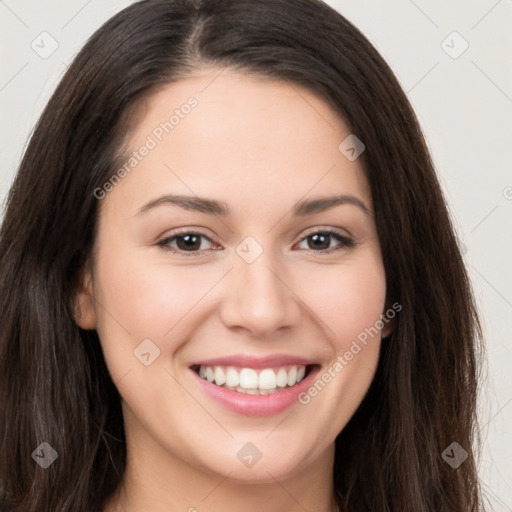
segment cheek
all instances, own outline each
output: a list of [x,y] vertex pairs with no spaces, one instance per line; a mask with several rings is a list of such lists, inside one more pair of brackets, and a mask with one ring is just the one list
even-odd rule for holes
[[314,418],[311,429],[320,433],[318,435],[326,439],[333,439],[342,431],[361,403],[371,384],[379,359],[381,333],[377,326],[384,310],[386,288],[384,271],[379,258],[369,254],[368,258],[342,268],[338,267],[326,274],[319,273],[314,281],[316,293],[308,294],[312,301],[311,308],[318,312],[331,347],[331,359],[320,371],[309,389],[299,397],[299,402]]
[[[152,417],[152,411],[161,411],[169,403],[188,404],[183,391],[169,374],[174,374],[173,361],[196,327],[195,316],[201,311],[199,302],[217,280],[219,276],[212,276],[213,269],[207,273],[198,266],[185,267],[161,263],[151,263],[148,257],[143,258],[144,251],[132,250],[113,250],[105,245],[105,250],[98,252],[95,293],[101,306],[97,307],[97,329],[106,363],[112,378],[125,402],[134,408],[136,416],[143,422]],[[149,352],[149,365],[145,366],[140,357]],[[159,389],[166,389],[164,398],[154,391]],[[187,413],[182,405],[182,413]]]
[[384,311],[386,294],[385,274],[380,259],[370,253],[365,257],[353,262],[349,262],[345,265],[337,265],[311,272],[308,282],[315,284],[302,291],[303,296],[307,298],[307,304],[321,319],[325,333],[338,353],[349,349],[352,340],[376,325]]
[[153,338],[163,339],[205,294],[212,285],[212,270],[208,273],[199,266],[188,267],[152,262],[150,257],[142,257],[145,251],[127,250],[115,259],[108,255],[115,252],[107,250],[98,255],[97,278],[99,285],[94,291],[106,309],[100,315],[103,319],[103,328],[115,328],[114,321],[119,324],[135,339]]
[[[144,250],[123,248],[105,243],[97,255],[94,292],[96,297],[97,329],[101,342],[105,359],[115,383],[130,370],[130,377],[120,384],[125,386],[127,381],[144,381],[149,386],[156,384],[151,380],[157,376],[156,371],[166,368],[170,357],[185,343],[191,333],[190,320],[199,309],[195,309],[201,299],[218,279],[212,279],[212,270],[208,275],[197,266],[187,267],[150,262],[152,258],[144,257]],[[149,367],[143,365],[134,353],[145,339],[155,344],[149,346],[158,356]]]

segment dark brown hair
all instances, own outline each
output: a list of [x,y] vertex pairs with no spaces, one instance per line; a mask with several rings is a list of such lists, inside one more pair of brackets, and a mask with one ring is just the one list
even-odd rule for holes
[[[0,499],[14,512],[89,512],[100,509],[120,484],[125,467],[125,442],[120,396],[107,370],[96,331],[83,331],[75,324],[72,306],[81,271],[90,257],[98,218],[98,201],[93,192],[113,175],[128,125],[141,101],[162,85],[177,81],[208,64],[305,86],[329,103],[367,147],[360,157],[370,184],[387,282],[388,301],[403,305],[392,335],[383,341],[378,368],[369,391],[348,424],[337,437],[333,477],[340,508],[350,512],[477,512],[483,509],[475,461],[479,442],[476,418],[481,330],[468,278],[450,218],[417,118],[392,71],[367,39],[337,11],[317,0],[148,0],[135,3],[111,18],[92,36],[70,66],[38,122],[11,189],[0,235],[0,477],[2,484]],[[35,463],[30,454],[45,440],[58,452],[58,460],[45,470]],[[441,454],[454,440],[468,452],[469,458],[456,470],[444,461]]]

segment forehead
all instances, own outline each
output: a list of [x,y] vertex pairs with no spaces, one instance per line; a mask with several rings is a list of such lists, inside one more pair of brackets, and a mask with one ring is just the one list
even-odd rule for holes
[[176,193],[218,198],[232,204],[235,211],[239,205],[264,205],[295,202],[303,196],[339,193],[355,194],[370,203],[369,189],[360,161],[349,161],[337,147],[351,132],[339,115],[320,97],[313,92],[294,83],[267,79],[222,68],[207,68],[187,78],[163,87],[144,102],[138,122],[127,138],[126,163],[133,153],[140,153],[143,146],[151,147],[133,166],[117,188],[125,190],[123,196],[135,208],[158,193]]

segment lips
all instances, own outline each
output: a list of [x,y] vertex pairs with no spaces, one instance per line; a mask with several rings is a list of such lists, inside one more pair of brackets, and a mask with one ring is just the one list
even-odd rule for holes
[[315,361],[298,356],[286,354],[277,354],[260,357],[254,356],[247,354],[241,354],[205,360],[197,361],[191,364],[190,367],[197,366],[233,366],[243,368],[248,368],[259,369],[286,366],[287,365],[316,365]]
[[320,365],[311,360],[299,356],[280,354],[258,357],[244,354],[198,361],[190,365],[201,388],[213,399],[231,411],[250,416],[259,416],[275,414],[289,407],[297,400],[297,396],[309,386],[314,374],[319,371]]

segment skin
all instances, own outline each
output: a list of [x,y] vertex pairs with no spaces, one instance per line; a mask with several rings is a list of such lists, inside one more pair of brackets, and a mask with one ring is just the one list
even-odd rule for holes
[[[240,353],[255,355],[286,353],[310,358],[322,366],[320,375],[348,350],[356,336],[377,321],[386,309],[385,275],[374,218],[356,205],[346,204],[305,217],[292,217],[291,209],[298,200],[351,193],[372,210],[370,190],[359,159],[350,162],[337,147],[351,133],[342,120],[321,98],[304,88],[219,68],[206,68],[184,80],[164,87],[146,101],[141,117],[126,141],[130,152],[140,147],[155,128],[192,95],[199,103],[149,154],[102,199],[93,263],[84,274],[83,288],[77,296],[79,326],[98,332],[110,373],[121,395],[127,440],[128,464],[122,491],[109,502],[106,511],[204,511],[334,511],[332,479],[335,438],[348,422],[367,392],[378,362],[381,337],[389,334],[389,323],[306,405],[297,403],[277,415],[250,418],[228,410],[211,399],[197,383],[188,365],[194,361]],[[226,202],[232,213],[225,218],[164,204],[137,215],[140,208],[151,200],[168,193],[205,197]],[[157,243],[172,236],[179,227],[205,234],[190,257],[176,238],[167,245],[183,252],[174,254]],[[355,247],[346,247],[333,235],[316,251],[309,234],[330,228],[355,239]],[[160,355],[147,367],[132,352],[146,338],[160,348]],[[264,252],[249,264],[235,250],[247,236],[252,236]],[[263,454],[260,462],[248,469],[235,455],[249,441]]]

